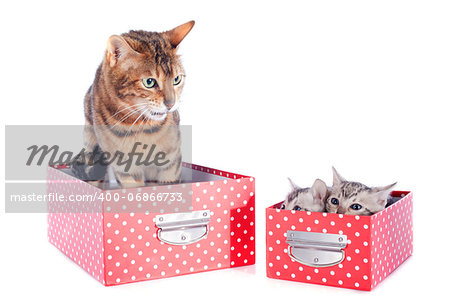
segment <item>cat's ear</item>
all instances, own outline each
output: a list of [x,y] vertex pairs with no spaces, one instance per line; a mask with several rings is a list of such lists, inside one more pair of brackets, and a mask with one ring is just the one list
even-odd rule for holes
[[387,199],[391,192],[393,188],[397,183],[396,181],[395,183],[385,186],[381,187],[377,187],[371,188],[371,192],[375,194],[377,203],[378,204],[381,206],[385,207],[387,202]]
[[325,182],[317,178],[311,188],[311,192],[313,197],[314,202],[315,202],[319,203],[324,201],[326,198],[328,194],[328,190],[327,186]]
[[288,177],[289,182],[292,190],[294,190],[300,188],[299,186],[298,186]]
[[130,46],[123,37],[117,35],[113,35],[108,39],[107,46],[107,59],[111,67],[113,67],[125,58],[125,57],[138,54],[135,50],[130,47]]
[[332,168],[333,174],[333,186],[337,186],[338,185],[345,181],[346,181],[336,170],[333,166]]
[[165,32],[164,33],[169,41],[173,48],[176,48],[191,30],[193,27],[195,23],[196,22],[192,20],[173,29]]

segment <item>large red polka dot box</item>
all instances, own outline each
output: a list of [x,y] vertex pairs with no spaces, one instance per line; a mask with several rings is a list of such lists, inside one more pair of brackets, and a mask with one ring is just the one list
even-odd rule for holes
[[271,278],[362,290],[371,290],[385,278],[413,253],[412,204],[413,197],[411,192],[395,191],[391,195],[399,200],[393,204],[372,216],[359,216],[329,213],[283,210],[279,209],[281,202],[266,209],[266,244],[267,276]]
[[237,174],[191,164],[183,163],[182,183],[174,185],[158,185],[127,189],[114,188],[102,189],[73,177],[70,169],[50,167],[48,173],[48,194],[65,201],[48,202],[48,235],[49,241],[96,279],[107,286],[214,270],[255,264],[255,201],[254,178]]

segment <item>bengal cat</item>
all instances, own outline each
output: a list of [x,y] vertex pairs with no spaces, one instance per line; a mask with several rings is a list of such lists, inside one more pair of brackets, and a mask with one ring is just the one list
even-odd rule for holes
[[285,200],[282,204],[280,208],[282,209],[304,211],[323,212],[325,208],[325,200],[327,199],[329,192],[328,188],[324,181],[317,178],[311,188],[301,188],[294,183],[291,179],[289,179],[291,186],[291,192],[287,196]]
[[85,148],[88,153],[113,153],[119,151],[127,155],[137,143],[148,145],[147,149],[139,148],[145,157],[151,146],[155,144],[154,152],[165,153],[166,164],[161,166],[152,165],[145,166],[134,164],[127,170],[124,165],[120,165],[115,161],[108,167],[98,164],[98,157],[92,156],[89,164],[86,159],[73,165],[74,173],[83,180],[98,180],[105,176],[106,169],[111,172],[122,187],[131,187],[142,186],[145,182],[172,183],[180,181],[182,159],[180,145],[179,112],[180,96],[184,83],[185,73],[177,52],[178,46],[195,25],[193,20],[171,30],[163,32],[133,31],[119,35],[113,35],[108,40],[104,58],[97,70],[94,81],[85,97],[84,105],[86,124],[84,132]]
[[326,202],[326,212],[355,215],[371,215],[380,211],[386,207],[391,190],[397,183],[382,187],[368,187],[362,183],[345,180],[333,167],[333,183],[331,193]]

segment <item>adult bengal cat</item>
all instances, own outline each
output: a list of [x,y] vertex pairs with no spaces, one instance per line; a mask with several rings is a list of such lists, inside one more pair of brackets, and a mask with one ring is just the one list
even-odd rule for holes
[[[182,159],[178,109],[185,76],[184,70],[177,52],[178,46],[195,24],[191,21],[165,32],[130,31],[121,35],[114,35],[109,38],[104,58],[97,70],[94,81],[86,94],[84,104],[86,123],[84,132],[85,148],[87,152],[94,153],[89,160],[80,158],[73,165],[74,173],[83,180],[98,180],[111,172],[122,187],[130,187],[143,186],[144,182],[173,183],[180,181]],[[130,167],[115,161],[108,166],[98,163],[97,153],[114,153],[118,151],[126,155],[131,152],[136,145],[141,145],[140,150],[144,157],[152,147],[155,153],[160,152],[165,154],[166,165],[142,165],[134,164]]]

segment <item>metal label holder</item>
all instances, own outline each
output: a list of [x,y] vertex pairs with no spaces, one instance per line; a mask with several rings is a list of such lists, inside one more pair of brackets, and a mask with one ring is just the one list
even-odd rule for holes
[[157,215],[155,219],[156,226],[158,229],[157,233],[158,239],[165,243],[175,245],[186,245],[194,243],[204,238],[206,238],[209,232],[210,212],[209,210],[204,210],[200,211],[195,211],[187,213],[178,213],[161,215]]
[[347,235],[295,231],[287,231],[286,242],[289,244],[288,249],[288,254],[291,259],[305,265],[313,267],[327,267],[336,265],[342,262],[345,257],[345,253],[343,249],[347,246]]

